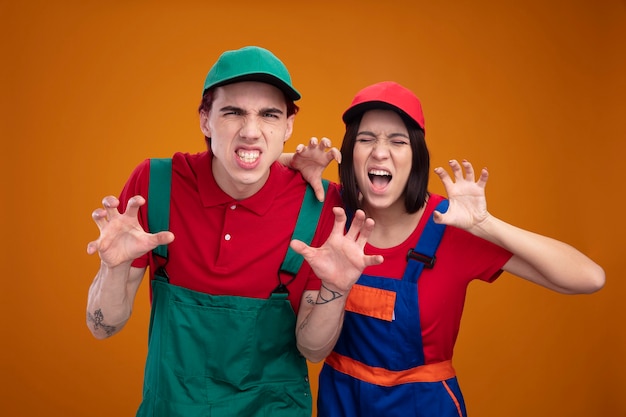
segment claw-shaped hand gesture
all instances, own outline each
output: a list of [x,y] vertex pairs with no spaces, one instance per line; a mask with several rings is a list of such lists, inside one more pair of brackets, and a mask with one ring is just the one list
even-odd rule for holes
[[292,240],[291,245],[292,249],[303,256],[310,265],[315,273],[322,281],[327,288],[343,292],[347,292],[358,279],[365,268],[372,265],[377,265],[383,262],[383,257],[379,255],[366,255],[363,250],[366,243],[374,227],[374,219],[366,219],[365,214],[361,209],[356,212],[349,231],[344,235],[346,216],[345,211],[339,207],[334,207],[333,211],[335,215],[335,222],[332,230],[326,242],[320,248],[313,248],[298,240]]
[[291,162],[291,167],[299,171],[303,177],[312,187],[318,200],[323,202],[324,198],[324,189],[322,185],[322,177],[324,169],[334,160],[341,164],[341,154],[339,150],[331,145],[331,141],[327,138],[323,138],[319,144],[317,137],[311,137],[308,147],[302,144],[297,145],[296,151]]
[[98,252],[102,262],[109,267],[113,267],[130,262],[160,245],[170,243],[174,240],[174,236],[171,232],[165,231],[153,234],[145,232],[138,221],[138,213],[139,207],[146,203],[142,196],[135,196],[129,199],[125,213],[121,214],[118,209],[120,203],[118,199],[112,196],[106,196],[102,202],[104,208],[99,208],[93,211],[92,216],[100,231],[100,235],[98,239],[89,243],[87,247],[88,255]]
[[470,162],[463,160],[461,165],[456,159],[449,162],[454,177],[454,181],[449,175],[447,171],[440,167],[436,168],[435,172],[441,180],[447,193],[449,201],[449,207],[446,213],[434,212],[434,218],[435,222],[453,226],[469,231],[473,228],[478,226],[489,217],[486,204],[485,189],[488,177],[488,172],[486,168],[482,169],[478,180],[476,181],[473,167]]

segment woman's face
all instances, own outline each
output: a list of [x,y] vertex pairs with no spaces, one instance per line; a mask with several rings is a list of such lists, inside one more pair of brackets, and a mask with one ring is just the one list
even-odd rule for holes
[[358,131],[353,151],[355,176],[361,193],[363,197],[362,206],[367,209],[380,209],[399,204],[404,208],[404,195],[406,186],[412,166],[412,151],[407,127],[400,116],[392,110],[369,110],[363,116]]

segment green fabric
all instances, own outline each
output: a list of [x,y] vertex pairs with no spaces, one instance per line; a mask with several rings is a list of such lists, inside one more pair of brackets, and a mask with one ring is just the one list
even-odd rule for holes
[[290,75],[286,67],[273,53],[266,49],[255,46],[247,46],[240,49],[226,51],[222,53],[215,64],[211,68],[206,77],[204,85],[203,94],[209,88],[240,81],[257,81],[272,84],[280,89],[292,100],[297,100],[301,98],[300,93],[293,87]]
[[310,416],[313,410],[306,361],[297,349],[295,342],[295,327],[296,317],[285,294],[273,294],[268,300],[228,296],[214,296],[171,285],[158,278],[152,281],[153,301],[149,345],[144,384],[144,399],[136,416],[200,417],[209,416],[269,417]]
[[[148,224],[150,232],[154,233],[169,230],[169,219],[172,167],[172,162],[171,158],[152,158],[150,161],[150,176],[148,194]],[[167,245],[160,245],[153,251],[158,255],[167,259]]]
[[[205,294],[169,284],[164,271],[159,267],[152,282],[152,305],[150,321],[148,353],[145,370],[143,400],[137,413],[137,417],[207,417],[235,416],[248,417],[310,417],[312,412],[311,394],[306,360],[297,349],[295,337],[296,316],[286,294],[272,294],[269,299],[261,299]],[[152,159],[148,200],[148,217],[150,232],[168,230],[171,182],[171,159]],[[316,200],[312,188],[308,186],[292,238],[296,238],[310,244],[316,229],[323,204]],[[296,273],[303,261],[301,256],[289,250],[283,265],[286,271]],[[161,256],[167,257],[167,250],[165,246],[154,249]],[[328,189],[328,182],[324,180],[324,188]]]
[[[311,186],[307,186],[307,188],[300,211],[296,226],[291,239],[298,239],[310,245],[316,229],[321,213],[324,204],[317,199]],[[304,258],[289,247],[281,268],[281,270],[288,272],[295,275],[299,270]],[[326,194],[329,184],[328,180],[322,180],[324,188],[324,193]]]

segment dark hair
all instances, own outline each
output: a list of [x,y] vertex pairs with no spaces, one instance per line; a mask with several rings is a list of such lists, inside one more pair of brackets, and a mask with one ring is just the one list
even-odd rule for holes
[[[430,167],[429,153],[426,145],[424,130],[419,127],[416,122],[397,111],[402,118],[408,130],[412,155],[412,164],[411,169],[405,190],[405,207],[408,213],[415,213],[425,205],[428,192],[428,186]],[[341,148],[342,162],[339,166],[339,175],[343,190],[342,197],[347,210],[353,212],[360,207],[358,186],[354,170],[354,161],[353,152],[360,123],[364,113],[360,113],[346,124],[346,129]]]

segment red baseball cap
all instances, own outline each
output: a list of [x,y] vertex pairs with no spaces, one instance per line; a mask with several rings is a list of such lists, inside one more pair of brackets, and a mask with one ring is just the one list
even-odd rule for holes
[[376,109],[389,109],[398,111],[414,121],[425,131],[425,122],[421,104],[419,99],[413,92],[397,83],[390,81],[385,81],[374,84],[364,88],[356,94],[350,106],[343,114],[343,121],[347,124],[355,117],[369,110]]

